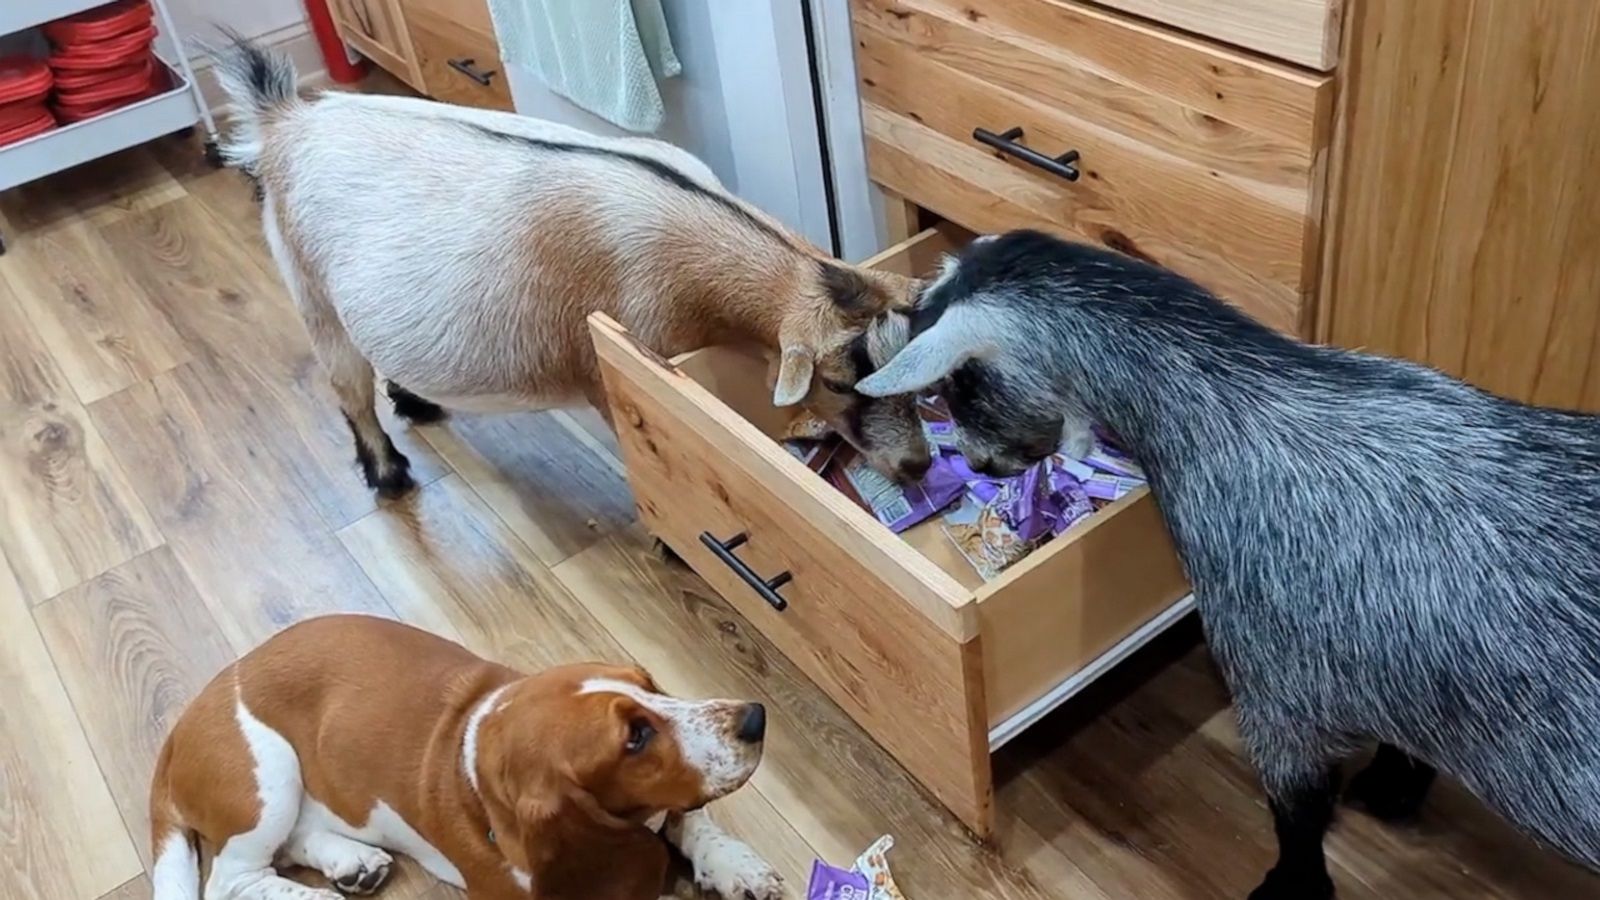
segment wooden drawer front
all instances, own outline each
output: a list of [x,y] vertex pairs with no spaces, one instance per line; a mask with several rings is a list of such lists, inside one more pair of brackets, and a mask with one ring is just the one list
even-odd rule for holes
[[[917,558],[911,548],[878,538],[880,526],[692,379],[638,345],[613,322],[596,319],[593,329],[620,444],[643,521],[961,818],[980,831],[989,827],[991,788],[974,617],[957,615],[961,588]],[[703,543],[703,534],[724,540],[743,533],[748,541],[731,552],[763,579],[788,571],[793,580],[778,588],[788,607],[778,612]]]
[[1322,71],[1332,70],[1337,62],[1341,15],[1345,0],[1099,0],[1102,4],[1281,59]]
[[[1316,232],[1331,80],[1248,58],[1113,15],[1058,0],[1019,0],[987,6],[981,14],[963,0],[854,0],[855,35],[871,176],[889,189],[974,231],[991,232],[1020,227],[1046,228],[1150,259],[1194,278],[1276,328],[1300,334],[1316,276]],[[1077,150],[1075,182],[994,150],[974,138],[977,127],[997,134],[1021,126],[1019,143],[1050,157]]]
[[415,88],[421,89],[421,84],[405,23],[398,0],[330,0],[329,9],[341,37],[357,51]]
[[482,31],[476,18],[469,16],[464,20],[449,18],[449,4],[442,10],[436,1],[408,8],[407,17],[424,91],[431,97],[444,102],[487,109],[513,111],[513,102],[511,92],[492,31]]

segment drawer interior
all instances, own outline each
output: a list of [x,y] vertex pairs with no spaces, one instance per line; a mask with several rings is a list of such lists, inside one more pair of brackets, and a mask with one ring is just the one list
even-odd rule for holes
[[[1083,521],[986,583],[947,537],[938,516],[898,535],[873,521],[883,541],[902,541],[970,592],[979,623],[988,725],[992,732],[1037,703],[1164,612],[1187,593],[1186,582],[1158,510],[1148,491],[1142,488]],[[791,413],[771,407],[764,354],[755,348],[711,347],[688,353],[672,361],[679,372],[695,381],[776,443]],[[800,477],[821,480],[807,469]]]

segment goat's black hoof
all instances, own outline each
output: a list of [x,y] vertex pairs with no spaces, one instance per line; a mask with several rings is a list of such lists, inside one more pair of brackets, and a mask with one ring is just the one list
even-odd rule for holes
[[391,381],[386,384],[386,390],[396,414],[414,424],[430,424],[439,422],[446,418],[446,411],[442,407],[415,394]]
[[1331,900],[1336,895],[1333,882],[1326,872],[1311,872],[1274,867],[1267,875],[1263,883],[1250,893],[1249,900]]
[[687,567],[686,563],[681,556],[661,539],[656,538],[654,542],[654,549],[657,555],[665,562],[671,565],[683,567]]
[[365,445],[357,444],[357,458],[367,485],[383,499],[392,499],[404,496],[417,486],[409,471],[410,466],[408,458],[398,451],[391,443],[385,449],[384,459],[381,467],[376,456]]
[[1345,794],[1346,802],[1363,809],[1377,819],[1387,822],[1401,822],[1415,818],[1423,805],[1435,776],[1434,770],[1425,764],[1396,759],[1381,755],[1353,777]]

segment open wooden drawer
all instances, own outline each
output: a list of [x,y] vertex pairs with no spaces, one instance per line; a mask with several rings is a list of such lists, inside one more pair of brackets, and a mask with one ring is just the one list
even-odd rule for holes
[[[625,462],[643,521],[801,668],[967,825],[985,837],[992,830],[991,752],[1188,611],[1191,601],[1165,526],[1151,497],[1142,489],[1095,515],[986,584],[941,533],[936,520],[898,537],[814,474],[776,442],[787,414],[772,407],[760,352],[714,346],[667,361],[638,344],[617,323],[598,315],[590,321]],[[879,256],[871,264],[909,274],[927,272],[960,237],[930,229]]]

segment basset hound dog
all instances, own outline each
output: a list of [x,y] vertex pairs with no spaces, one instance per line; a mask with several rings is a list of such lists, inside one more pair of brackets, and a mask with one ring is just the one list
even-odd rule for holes
[[[651,900],[662,896],[669,866],[668,840],[689,860],[699,886],[731,900],[777,900],[782,890],[779,875],[748,846],[724,833],[703,807],[745,784],[761,760],[766,721],[759,703],[669,698],[638,668],[595,663],[559,666],[529,676],[480,658],[455,643],[400,623],[368,616],[342,615],[311,619],[286,629],[224,670],[194,699],[171,732],[157,762],[150,793],[154,900],[336,900],[341,894],[287,880],[274,866],[302,866],[319,871],[343,894],[370,893],[388,878],[395,853],[408,855],[443,882],[465,889],[470,900]],[[202,895],[197,837],[215,850]]]

